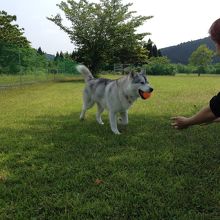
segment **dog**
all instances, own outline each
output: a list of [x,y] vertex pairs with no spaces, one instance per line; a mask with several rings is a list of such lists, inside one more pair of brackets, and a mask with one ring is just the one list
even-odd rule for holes
[[102,112],[106,109],[109,111],[109,117],[110,125],[111,129],[114,134],[120,134],[120,133],[117,127],[117,114],[120,113],[119,123],[124,125],[128,124],[128,110],[135,101],[140,97],[145,100],[144,91],[149,93],[153,92],[153,88],[151,87],[143,70],[139,73],[131,72],[127,75],[115,80],[103,78],[94,78],[91,72],[85,65],[79,65],[75,68],[81,73],[84,78],[86,85],[83,94],[83,105],[82,110],[80,116],[80,120],[84,120],[86,111],[90,108],[96,103],[97,107],[96,119],[98,123],[102,125],[104,124],[101,117]]

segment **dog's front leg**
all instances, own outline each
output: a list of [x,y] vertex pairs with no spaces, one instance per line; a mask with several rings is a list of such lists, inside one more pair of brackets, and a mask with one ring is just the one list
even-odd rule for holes
[[116,134],[120,134],[119,130],[118,132],[116,117],[116,113],[111,111],[109,113],[109,117],[111,129],[113,132],[114,133]]

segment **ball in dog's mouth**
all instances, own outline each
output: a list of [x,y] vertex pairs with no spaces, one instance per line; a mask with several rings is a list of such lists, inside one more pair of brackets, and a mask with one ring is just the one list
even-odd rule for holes
[[151,94],[150,92],[146,92],[139,89],[139,93],[142,99],[145,99],[143,100],[150,98]]

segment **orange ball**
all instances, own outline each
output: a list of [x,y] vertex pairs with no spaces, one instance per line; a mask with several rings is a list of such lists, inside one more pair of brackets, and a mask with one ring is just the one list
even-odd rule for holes
[[151,94],[152,93],[145,92],[142,94],[144,99],[146,99],[150,98]]

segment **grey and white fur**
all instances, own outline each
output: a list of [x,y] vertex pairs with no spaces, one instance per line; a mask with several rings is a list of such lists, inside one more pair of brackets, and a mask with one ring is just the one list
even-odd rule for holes
[[83,105],[82,110],[80,116],[80,120],[84,120],[86,111],[90,108],[96,103],[97,107],[96,119],[98,123],[102,125],[104,124],[101,117],[102,112],[106,109],[109,111],[109,118],[111,129],[115,134],[120,134],[120,133],[117,127],[117,114],[120,114],[119,123],[124,125],[128,124],[128,110],[130,106],[135,102],[138,97],[144,98],[142,94],[145,92],[151,93],[154,89],[150,86],[144,71],[136,74],[132,72],[125,76],[118,79],[114,80],[103,78],[94,78],[91,72],[86,66],[82,65],[78,65],[77,69],[83,76],[85,80],[86,85],[83,94]]

